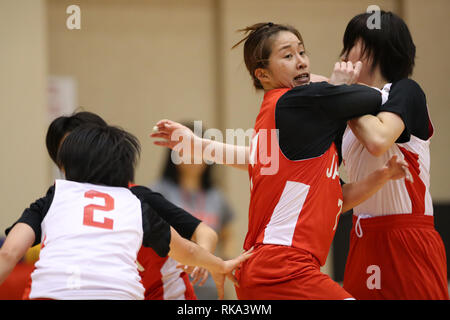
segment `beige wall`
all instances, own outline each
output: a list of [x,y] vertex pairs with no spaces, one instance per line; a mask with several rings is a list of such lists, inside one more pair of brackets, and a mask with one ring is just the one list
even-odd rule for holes
[[[138,0],[125,1],[115,0],[71,1],[49,0],[49,71],[51,75],[73,76],[78,83],[79,103],[86,110],[98,113],[109,122],[123,127],[137,136],[142,144],[141,163],[137,171],[137,183],[146,184],[155,179],[159,170],[163,150],[153,146],[148,136],[154,124],[161,118],[178,119],[200,119],[213,127],[215,106],[214,93],[214,56],[211,1],[205,0],[181,1],[166,0],[152,1]],[[64,10],[72,3],[80,4],[82,22],[80,30],[68,30],[65,25],[67,15]]]
[[[208,127],[248,129],[252,127],[261,102],[261,94],[253,89],[242,58],[242,46],[233,50],[229,49],[243,36],[235,30],[260,21],[271,21],[291,24],[300,30],[311,58],[312,72],[329,75],[341,49],[341,37],[350,18],[366,9],[368,5],[375,4],[403,15],[409,25],[417,46],[417,66],[414,78],[420,82],[427,94],[430,110],[436,129],[432,145],[432,192],[435,200],[450,200],[447,183],[450,179],[448,142],[450,138],[449,114],[447,103],[450,98],[448,75],[450,70],[449,55],[450,2],[446,0],[387,0],[383,1],[337,0],[280,0],[274,1],[244,0],[51,0],[45,1],[5,0],[0,3],[0,29],[2,42],[9,44],[1,49],[2,77],[0,89],[1,109],[1,129],[2,164],[2,198],[8,204],[0,219],[1,231],[33,200],[42,194],[51,180],[50,163],[45,152],[44,137],[47,125],[45,88],[47,75],[71,76],[77,81],[78,102],[84,109],[98,113],[111,123],[119,125],[135,134],[142,143],[142,157],[137,173],[137,184],[148,184],[157,178],[163,159],[163,150],[152,145],[148,135],[155,122],[161,118],[178,119],[202,119]],[[217,172],[218,179],[237,214],[234,226],[235,250],[239,253],[246,232],[249,195],[247,172],[221,167]],[[66,7],[77,3],[81,8],[81,30],[67,30],[66,25]]]
[[448,75],[450,74],[450,64],[449,60],[450,54],[450,2],[446,0],[433,0],[429,1],[411,0],[405,0],[405,19],[408,24],[417,48],[416,66],[413,78],[420,83],[427,96],[429,110],[433,123],[435,132],[431,145],[431,191],[434,201],[443,201],[450,202],[450,172],[449,168],[450,160],[450,110],[449,106],[450,98],[450,83]]
[[46,129],[47,87],[47,52],[46,7],[45,2],[38,0],[19,1],[13,0],[1,0],[0,5],[0,38],[2,43],[0,54],[0,135],[1,156],[0,160],[1,176],[0,197],[2,204],[2,208],[0,216],[0,236],[5,228],[13,223],[26,207],[45,192],[49,182],[50,170],[48,166],[46,150],[43,143]]

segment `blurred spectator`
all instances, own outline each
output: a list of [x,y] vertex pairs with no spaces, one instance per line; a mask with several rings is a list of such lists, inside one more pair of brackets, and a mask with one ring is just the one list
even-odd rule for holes
[[[200,164],[183,164],[175,165],[171,159],[171,150],[168,150],[162,176],[150,189],[160,193],[170,201],[176,205],[184,209],[205,223],[216,231],[219,236],[218,245],[216,251],[216,255],[224,259],[233,255],[233,251],[231,228],[231,224],[234,214],[221,191],[214,186],[212,178],[212,173],[214,165]],[[195,292],[199,300],[210,300],[217,299],[217,293],[214,282],[210,275],[204,285],[199,286],[197,282],[194,286]],[[192,130],[194,129],[192,123],[183,123]]]

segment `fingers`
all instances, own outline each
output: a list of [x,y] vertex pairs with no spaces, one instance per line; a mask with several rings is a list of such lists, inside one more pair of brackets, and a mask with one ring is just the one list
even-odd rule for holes
[[201,286],[203,286],[208,278],[208,274],[209,275],[206,269],[204,275],[203,273],[203,277],[202,279],[199,283],[198,285]]
[[354,67],[354,80],[353,78],[354,83],[356,83],[358,79],[362,69],[362,65],[363,66],[361,61],[357,61]]
[[168,133],[162,132],[158,132],[156,133],[152,133],[150,136],[150,137],[155,138],[159,138],[170,139],[170,137]]
[[191,273],[195,268],[196,267],[180,264],[179,264],[175,267],[178,269],[180,269],[187,273]]
[[[347,73],[352,74],[353,74],[354,70],[353,65],[351,61],[348,61],[346,64],[346,66],[344,65],[344,67]],[[343,62],[344,63],[345,65],[345,62]]]
[[169,147],[169,148],[171,147],[171,143],[167,141],[154,141],[153,144],[156,145],[164,147]]
[[190,274],[190,276],[193,280],[191,281],[192,285],[194,285],[198,282],[200,281],[201,277],[201,269],[199,267],[195,267]]
[[230,273],[229,272],[226,276],[235,286],[239,287],[239,283],[237,279],[234,274]]
[[216,286],[218,295],[218,299],[221,300],[223,300],[224,296],[224,282],[218,283],[216,281]]
[[341,70],[341,62],[337,62],[335,63],[334,72],[337,72]]
[[405,178],[408,181],[412,183],[414,182],[414,180],[412,174],[410,172],[409,168],[405,167],[403,167],[404,170],[406,175]]
[[409,182],[413,183],[414,181],[413,177],[409,169],[409,165],[406,161],[405,159],[398,159],[398,155],[393,155],[389,160],[387,164],[388,167],[393,173],[392,179],[396,180],[397,179],[405,178]]
[[344,84],[348,84],[348,85],[356,83],[360,74],[362,66],[362,64],[359,60],[355,65],[350,61],[339,61],[341,62],[336,62],[334,68],[333,73],[330,77],[330,83],[335,85]]

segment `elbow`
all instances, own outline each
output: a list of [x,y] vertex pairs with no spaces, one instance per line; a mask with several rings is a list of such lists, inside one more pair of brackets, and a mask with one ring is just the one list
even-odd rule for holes
[[3,261],[11,265],[15,265],[22,257],[18,256],[17,253],[14,252],[10,250],[0,249],[0,257],[1,261]]
[[214,248],[216,244],[217,245],[219,238],[217,233],[218,232],[214,231],[211,227],[209,233],[209,238],[212,244],[214,244]]
[[211,251],[214,251],[219,239],[217,232],[203,222],[201,222],[195,231],[193,237],[190,239],[200,245],[204,246],[206,248],[211,248],[210,252]]
[[370,154],[376,157],[380,157],[381,156],[388,150],[390,146],[386,140],[380,137],[375,139],[366,144],[366,148]]

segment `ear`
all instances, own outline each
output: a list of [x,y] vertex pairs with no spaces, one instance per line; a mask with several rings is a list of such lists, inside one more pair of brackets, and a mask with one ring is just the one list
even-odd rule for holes
[[270,79],[270,76],[268,70],[261,68],[257,68],[254,72],[255,77],[261,82],[261,83],[266,82]]

